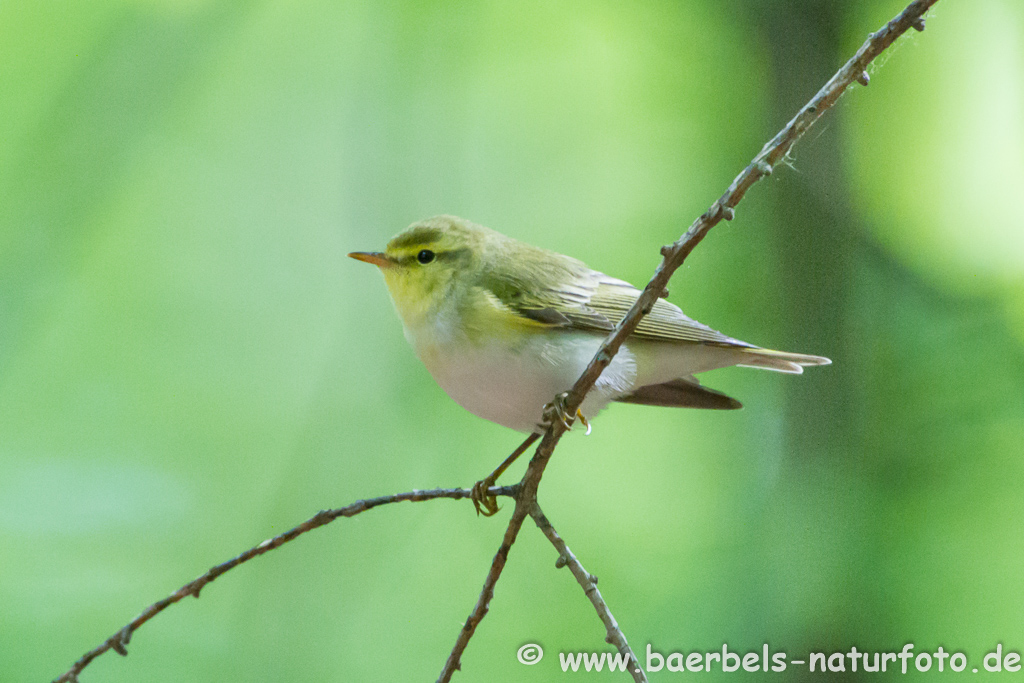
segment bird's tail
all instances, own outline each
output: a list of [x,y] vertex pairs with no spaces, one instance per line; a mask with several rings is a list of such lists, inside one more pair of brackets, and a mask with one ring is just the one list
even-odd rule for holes
[[831,360],[825,357],[804,354],[792,353],[760,348],[743,349],[744,357],[738,365],[742,367],[752,367],[793,374],[801,374],[805,366],[831,365]]

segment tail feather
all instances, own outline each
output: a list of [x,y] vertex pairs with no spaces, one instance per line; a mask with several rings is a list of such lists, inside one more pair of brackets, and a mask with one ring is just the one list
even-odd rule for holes
[[741,367],[748,367],[757,368],[792,374],[802,374],[803,367],[810,366],[826,365],[831,364],[831,360],[825,357],[757,348],[744,349],[744,360],[737,364]]

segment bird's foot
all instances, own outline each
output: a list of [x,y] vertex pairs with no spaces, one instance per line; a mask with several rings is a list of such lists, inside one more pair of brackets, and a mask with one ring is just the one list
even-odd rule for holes
[[497,467],[490,475],[473,486],[470,497],[478,514],[488,517],[497,513],[499,509],[495,496],[489,494],[488,489],[495,485],[496,481],[515,460],[523,454],[541,435],[535,432],[529,435],[516,450]]
[[557,395],[553,401],[545,405],[542,413],[543,421],[541,424],[545,429],[554,423],[556,420],[562,423],[566,430],[570,430],[575,417],[570,417],[566,407],[567,391]]
[[576,409],[574,417],[570,415],[566,407],[567,392],[563,392],[556,397],[554,401],[546,405],[543,412],[543,421],[540,426],[545,429],[557,420],[568,430],[571,430],[574,422],[577,418],[583,424],[586,429],[585,435],[589,435],[592,431],[592,427],[590,423],[582,413],[580,409]]
[[478,515],[482,515],[486,517],[492,516],[498,512],[499,508],[496,497],[488,494],[488,489],[495,484],[495,477],[492,475],[476,483],[472,488],[470,496]]

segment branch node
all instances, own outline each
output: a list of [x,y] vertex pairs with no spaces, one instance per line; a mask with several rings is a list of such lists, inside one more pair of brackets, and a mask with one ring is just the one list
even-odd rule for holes
[[720,212],[723,219],[727,221],[731,221],[735,216],[735,210],[731,207],[724,205],[720,205]]
[[674,247],[674,243],[669,245],[665,245],[661,247],[660,252],[662,256],[667,258],[670,254]]
[[[332,516],[330,510],[320,510],[311,520],[314,526],[322,525],[332,521]],[[422,492],[417,491],[416,494],[422,495]],[[272,542],[274,539],[268,539]]]
[[598,582],[598,577],[592,574],[588,573],[587,576],[591,583],[596,586]]
[[555,566],[556,569],[560,569],[566,566],[568,562],[568,558],[563,554],[556,559]]
[[925,16],[921,16],[914,20],[914,21],[911,25],[916,31],[921,32],[925,31],[926,23]]
[[757,170],[764,176],[770,176],[773,171],[772,165],[767,162],[762,160],[757,162],[755,166]]
[[856,78],[857,82],[863,86],[868,86],[870,82],[870,76],[866,71],[862,71]]
[[127,656],[128,652],[126,646],[130,640],[131,634],[131,629],[130,625],[125,627],[107,641],[112,649],[118,654],[122,656]]
[[666,299],[669,297],[669,291],[667,288],[663,288],[662,292],[659,294],[659,298]]

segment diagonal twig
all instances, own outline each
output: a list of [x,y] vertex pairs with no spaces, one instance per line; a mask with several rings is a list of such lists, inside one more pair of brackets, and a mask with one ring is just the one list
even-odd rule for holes
[[604,600],[597,586],[597,578],[586,571],[544,514],[539,505],[535,501],[530,508],[530,515],[538,527],[559,552],[556,569],[567,565],[587,597],[592,603],[607,631],[606,642],[616,647],[618,651],[629,659],[628,668],[636,683],[647,683],[648,679],[635,654],[630,647],[625,636]]
[[[780,132],[773,137],[731,183],[724,194],[701,215],[676,242],[661,249],[663,259],[649,282],[634,304],[600,346],[594,357],[568,393],[556,398],[568,416],[575,416],[585,397],[626,339],[665,291],[668,280],[711,229],[722,220],[732,220],[734,209],[755,183],[772,172],[774,165],[784,159],[793,146],[855,81],[866,86],[870,80],[865,70],[869,64],[901,35],[911,28],[923,32],[925,25],[925,13],[939,0],[914,0],[897,16],[871,35],[859,49],[787,124]],[[515,507],[499,549],[493,561],[477,603],[463,627],[438,679],[438,683],[447,683],[460,667],[461,657],[476,628],[487,612],[494,588],[524,520],[536,498],[537,488],[554,449],[570,426],[552,419],[520,483]]]
[[[357,501],[344,507],[321,511],[301,524],[279,535],[264,541],[232,559],[217,565],[165,598],[149,606],[134,619],[103,643],[81,657],[69,670],[53,681],[53,683],[76,683],[78,675],[92,660],[106,652],[112,650],[123,656],[127,655],[127,646],[134,632],[143,624],[171,605],[191,595],[197,598],[204,587],[226,572],[252,559],[277,548],[312,530],[325,525],[341,517],[351,517],[379,506],[405,501],[417,502],[444,498],[457,500],[471,498],[471,489],[454,488],[444,489],[418,490]],[[488,488],[488,495],[513,497],[519,485]]]
[[[527,507],[521,504],[521,498],[517,497],[516,505],[500,546],[493,560],[480,595],[470,615],[464,624],[438,679],[438,683],[448,683],[455,671],[461,668],[461,656],[480,622],[488,611],[490,601],[493,597],[494,588],[507,561],[509,552],[517,537],[526,515]],[[533,461],[529,467],[533,467]]]
[[[701,215],[678,241],[662,248],[663,261],[635,303],[606,339],[590,364],[565,398],[566,414],[574,415],[585,397],[614,356],[627,336],[631,334],[665,289],[670,277],[712,228],[722,220],[732,220],[736,206],[755,183],[771,173],[774,166],[785,157],[793,146],[836,101],[853,82],[868,82],[865,68],[911,26],[920,31],[924,29],[924,14],[939,0],[914,0],[896,17],[870,36],[857,52],[811,99],[781,131],[772,138],[732,182],[724,194]],[[566,430],[565,426],[556,423],[547,431],[558,439]]]

